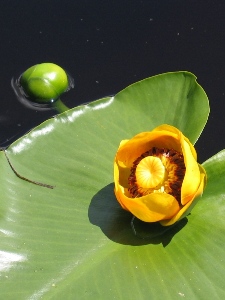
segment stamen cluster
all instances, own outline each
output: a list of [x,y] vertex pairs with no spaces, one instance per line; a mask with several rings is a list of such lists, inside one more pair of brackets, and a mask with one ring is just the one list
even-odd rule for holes
[[[183,154],[173,149],[161,148],[153,147],[144,153],[134,161],[132,166],[130,175],[128,179],[129,188],[128,190],[133,198],[139,197],[155,192],[160,192],[167,193],[175,197],[181,206],[181,189],[186,169]],[[137,182],[136,174],[136,170],[138,165],[141,161],[143,159],[148,156],[158,157],[161,161],[165,168],[166,173],[165,177],[163,181],[160,185],[153,188],[144,188],[140,186]]]

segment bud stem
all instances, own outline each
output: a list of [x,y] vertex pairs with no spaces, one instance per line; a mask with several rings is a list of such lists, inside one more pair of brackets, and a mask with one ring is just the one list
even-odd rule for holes
[[60,113],[64,112],[70,109],[70,108],[67,107],[61,100],[61,99],[56,100],[58,101],[53,102],[52,107],[58,111]]

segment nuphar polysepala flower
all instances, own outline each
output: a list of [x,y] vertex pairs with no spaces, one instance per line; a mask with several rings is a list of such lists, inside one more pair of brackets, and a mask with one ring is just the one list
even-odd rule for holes
[[122,141],[116,155],[114,166],[115,192],[116,197],[123,208],[129,211],[138,218],[146,222],[155,222],[160,221],[162,225],[172,225],[186,214],[197,198],[202,193],[206,183],[206,174],[204,169],[197,162],[197,157],[195,149],[188,139],[176,128],[168,125],[167,125],[162,125],[149,132],[140,133],[129,140]]

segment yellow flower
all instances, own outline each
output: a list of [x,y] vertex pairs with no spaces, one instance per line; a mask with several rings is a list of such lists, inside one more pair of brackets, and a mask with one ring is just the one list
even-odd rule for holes
[[175,127],[168,125],[162,125],[149,132],[144,132],[137,135],[131,139],[122,141],[116,154],[114,165],[115,195],[122,208],[129,211],[135,216],[141,220],[147,222],[155,222],[159,221],[164,226],[168,226],[173,224],[184,216],[189,212],[190,206],[193,206],[198,196],[201,195],[206,184],[206,173],[202,166],[197,163],[197,157],[195,149],[189,140]]

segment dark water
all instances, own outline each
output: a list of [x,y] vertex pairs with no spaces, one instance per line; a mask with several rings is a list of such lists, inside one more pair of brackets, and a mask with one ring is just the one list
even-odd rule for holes
[[43,62],[54,62],[70,72],[75,80],[75,88],[65,95],[63,100],[70,107],[105,96],[114,94],[135,81],[157,74],[170,71],[185,70],[193,72],[198,78],[198,82],[202,85],[209,97],[211,106],[211,114],[207,125],[201,137],[196,146],[201,162],[225,147],[225,16],[225,1],[216,1],[146,0],[140,1],[128,0],[105,1],[99,0],[66,1],[58,0],[21,1],[9,0],[0,2],[0,38],[1,42],[0,55],[1,76],[0,85],[1,94],[0,127],[0,146],[6,146],[30,129],[53,115],[54,111],[46,111],[42,112],[28,109],[17,101],[10,84],[12,77],[18,76],[29,67],[35,64]]

